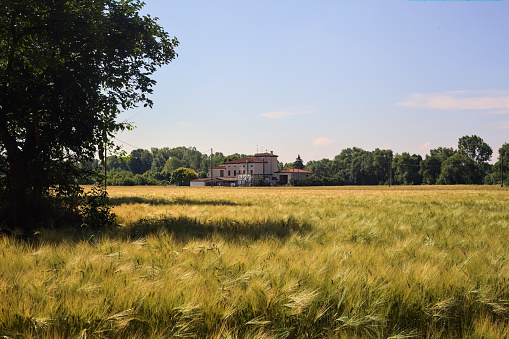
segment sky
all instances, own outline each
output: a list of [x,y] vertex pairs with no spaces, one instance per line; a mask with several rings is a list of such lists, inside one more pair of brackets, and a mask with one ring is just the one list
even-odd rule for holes
[[128,152],[136,148],[192,146],[204,153],[216,152],[250,154],[272,150],[282,162],[293,162],[299,154],[304,162],[326,158],[332,159],[345,148],[358,147],[371,151],[378,148],[424,156],[437,147],[457,147],[458,139],[466,135],[478,135],[493,148],[495,161],[502,143],[509,142],[509,1],[339,0],[147,0],[142,13],[159,18],[158,23],[172,36],[176,36],[180,43],[176,50],[178,57],[153,75],[157,82],[152,97],[154,108],[138,108],[121,113],[119,120],[130,120],[137,128],[118,134],[116,142]]

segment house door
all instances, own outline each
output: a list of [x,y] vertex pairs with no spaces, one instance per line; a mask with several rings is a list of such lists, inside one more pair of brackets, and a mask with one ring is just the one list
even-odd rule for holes
[[280,182],[284,184],[287,184],[288,182],[288,175],[280,175],[279,178],[280,178]]

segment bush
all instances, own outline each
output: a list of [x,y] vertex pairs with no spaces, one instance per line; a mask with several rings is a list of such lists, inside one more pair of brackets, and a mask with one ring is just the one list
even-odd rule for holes
[[312,177],[304,178],[299,178],[301,179],[294,178],[290,180],[290,184],[294,186],[340,186],[344,185],[344,180],[338,177],[322,177],[310,176]]
[[180,186],[189,186],[191,180],[198,179],[198,174],[192,169],[181,167],[171,172],[171,181],[175,183]]
[[82,226],[86,226],[94,229],[98,228],[111,227],[117,224],[117,220],[116,215],[112,213],[110,203],[107,192],[103,187],[96,186],[89,192],[84,194],[80,213],[82,217]]
[[269,182],[263,178],[259,178],[252,180],[251,185],[254,186],[261,187],[270,186]]

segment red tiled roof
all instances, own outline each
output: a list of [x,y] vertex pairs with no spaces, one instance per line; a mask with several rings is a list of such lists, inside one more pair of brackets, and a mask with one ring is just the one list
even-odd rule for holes
[[215,166],[208,169],[224,169],[227,167],[224,165],[217,165],[219,166]]
[[277,157],[279,156],[272,154],[274,153],[270,153],[266,152],[267,153],[263,153],[255,154],[256,157]]
[[274,173],[297,173],[308,174],[312,174],[312,172],[306,170],[298,169],[284,169],[284,170],[276,172]]
[[211,178],[202,178],[198,179],[190,180],[193,182],[204,182],[212,180]]
[[225,164],[245,164],[246,162],[249,163],[263,163],[264,161],[256,157],[246,157],[242,158],[230,161]]

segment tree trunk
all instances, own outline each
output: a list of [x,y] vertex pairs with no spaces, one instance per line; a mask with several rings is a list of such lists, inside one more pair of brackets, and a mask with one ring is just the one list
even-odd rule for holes
[[32,123],[27,126],[27,133],[23,144],[18,143],[14,137],[10,134],[4,119],[0,119],[0,140],[5,146],[9,171],[7,188],[9,200],[6,205],[7,209],[4,213],[8,227],[11,229],[18,229],[27,234],[36,227],[36,225],[41,222],[43,200],[42,202],[42,186],[39,178],[41,170],[37,165],[37,157],[39,137],[38,124],[39,123],[37,115],[34,115]]
[[10,200],[8,204],[10,212],[10,220],[7,221],[10,228],[16,228],[23,231],[25,234],[32,228],[30,224],[35,211],[34,208],[30,202],[30,191],[27,167],[20,155],[12,157],[8,156],[8,160],[10,175],[10,187],[8,187]]

